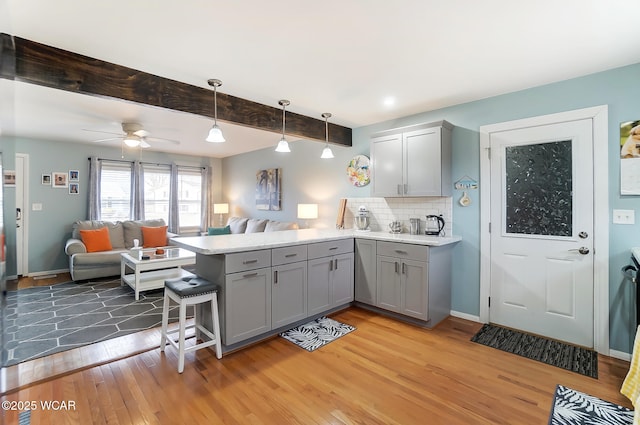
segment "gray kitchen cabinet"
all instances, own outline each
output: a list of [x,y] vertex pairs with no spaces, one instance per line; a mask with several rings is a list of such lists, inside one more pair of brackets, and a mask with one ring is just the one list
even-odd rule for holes
[[308,273],[307,262],[307,249],[306,245],[272,249],[272,327],[276,329],[307,317],[307,277]]
[[353,239],[347,239],[328,242],[322,242],[308,245],[308,286],[307,307],[308,315],[311,316],[353,301],[354,286],[353,257]]
[[226,274],[225,279],[224,304],[225,318],[225,331],[223,335],[223,344],[230,345],[261,334],[271,330],[272,320],[272,278],[271,267]]
[[384,131],[374,134],[370,143],[372,192],[372,196],[391,197],[434,196],[451,196],[451,135],[452,125],[445,121],[440,121],[435,123],[417,125]]
[[429,321],[429,278],[428,269],[429,247],[423,246],[392,242],[385,242],[377,241],[377,279],[378,307],[387,310],[425,321]]
[[376,305],[377,301],[376,250],[376,241],[369,239],[357,239],[355,240],[354,289],[354,299],[356,301],[371,305]]

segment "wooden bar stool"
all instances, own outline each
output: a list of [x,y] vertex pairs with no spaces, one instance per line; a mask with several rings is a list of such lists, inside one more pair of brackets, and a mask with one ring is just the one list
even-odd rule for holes
[[[163,309],[160,349],[164,352],[167,341],[178,350],[179,358],[178,370],[181,374],[184,369],[184,359],[185,353],[208,347],[215,346],[216,356],[219,360],[222,356],[217,296],[220,286],[199,277],[186,277],[182,278],[165,280],[165,287]],[[179,330],[167,333],[170,299],[179,304]],[[185,337],[186,329],[195,328],[196,340],[200,338],[200,331],[210,339],[197,344],[185,349]],[[206,301],[211,303],[211,316],[213,327],[213,331],[208,330],[203,324],[204,317],[198,311]],[[186,326],[186,308],[191,305],[195,305],[194,325]],[[178,333],[178,341],[173,339]]]

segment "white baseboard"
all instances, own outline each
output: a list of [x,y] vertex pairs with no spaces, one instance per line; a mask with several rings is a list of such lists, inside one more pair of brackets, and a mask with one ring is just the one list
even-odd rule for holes
[[17,280],[18,278],[18,276],[16,275],[12,275],[10,276],[6,276],[6,280]]
[[467,320],[476,322],[481,323],[479,316],[478,316],[451,310],[450,313],[451,316]]
[[70,269],[66,269],[52,270],[48,271],[44,271],[29,273],[25,276],[32,277],[43,276],[60,274],[63,273],[68,273]]
[[627,361],[631,361],[631,354],[629,353],[609,349],[609,356],[618,359]]

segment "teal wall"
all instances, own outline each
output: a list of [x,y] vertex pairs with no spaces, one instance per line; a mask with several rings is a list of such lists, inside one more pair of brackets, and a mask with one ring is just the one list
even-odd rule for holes
[[[640,63],[583,77],[401,118],[354,129],[352,148],[335,148],[336,159],[326,162],[318,158],[322,145],[315,142],[298,142],[291,144],[292,153],[285,157],[269,149],[242,155],[223,160],[223,196],[237,207],[236,213],[278,219],[295,219],[295,205],[299,202],[318,202],[320,206],[320,224],[329,227],[334,220],[339,197],[370,197],[369,187],[354,188],[348,184],[344,172],[349,158],[356,154],[369,154],[369,136],[377,131],[420,123],[447,120],[455,126],[453,133],[453,181],[467,174],[479,181],[479,128],[484,125],[600,105],[609,105],[609,209],[640,209],[640,198],[636,196],[619,196],[619,126],[621,122],[640,119]],[[479,315],[480,267],[480,212],[479,191],[469,191],[474,203],[465,209],[453,201],[453,233],[462,237],[462,242],[456,245],[452,292],[453,310],[475,316]],[[640,246],[640,220],[634,225],[610,225],[610,345],[612,349],[630,353],[635,330],[634,291],[630,282],[623,279],[619,269],[630,262],[629,247]],[[255,183],[255,170],[273,167],[283,167],[283,212],[259,212],[255,210],[253,190]]]
[[[15,153],[24,153],[29,155],[29,248],[28,271],[34,273],[68,269],[68,258],[64,253],[64,244],[71,234],[73,221],[88,219],[88,157],[93,155],[107,159],[121,159],[121,149],[106,146],[46,141],[6,137],[1,139],[3,151],[9,153],[8,157]],[[144,162],[170,163],[175,162],[180,165],[210,166],[218,170],[220,161],[209,158],[174,155],[144,150],[141,157],[138,153],[125,153],[125,160],[140,159]],[[8,253],[7,276],[16,276],[15,253],[15,189],[9,187],[6,192],[7,243]],[[41,175],[56,172],[67,172],[72,169],[80,172],[79,195],[70,195],[67,190],[41,185]],[[42,203],[42,211],[31,211],[32,203]],[[6,169],[13,169],[9,163],[14,158],[7,158]]]

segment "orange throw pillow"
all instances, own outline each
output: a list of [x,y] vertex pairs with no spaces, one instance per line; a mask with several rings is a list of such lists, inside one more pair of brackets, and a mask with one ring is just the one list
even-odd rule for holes
[[149,248],[156,247],[167,246],[167,227],[169,226],[150,227],[141,226],[143,243],[143,248]]
[[95,252],[108,251],[112,250],[112,245],[110,241],[109,232],[107,227],[103,227],[98,229],[92,230],[80,230],[80,234],[82,241],[86,247],[88,253]]

